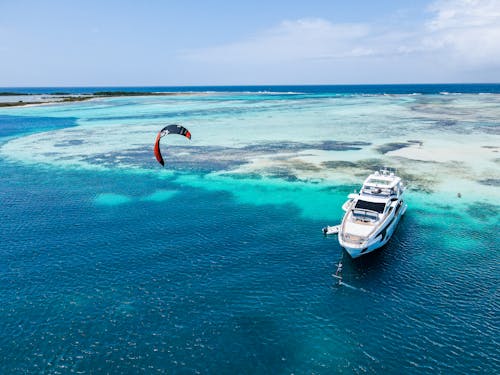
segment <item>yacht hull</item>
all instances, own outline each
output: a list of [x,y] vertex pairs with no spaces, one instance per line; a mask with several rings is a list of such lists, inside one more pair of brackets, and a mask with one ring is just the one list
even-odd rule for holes
[[388,222],[386,226],[377,231],[378,233],[373,236],[371,240],[364,244],[359,245],[350,243],[342,240],[342,236],[339,236],[339,243],[353,259],[360,257],[360,256],[368,254],[378,249],[386,244],[390,239],[395,231],[398,224],[401,218],[404,214],[408,205],[404,204],[396,215]]

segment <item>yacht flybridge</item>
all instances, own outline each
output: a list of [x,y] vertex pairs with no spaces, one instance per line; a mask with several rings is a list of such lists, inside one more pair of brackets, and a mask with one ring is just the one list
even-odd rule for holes
[[406,210],[407,206],[403,199],[404,186],[400,178],[388,169],[383,169],[367,176],[359,193],[349,194],[348,199],[342,207],[346,212],[341,224],[338,228],[338,238],[340,244],[349,254],[353,258],[369,253],[387,243],[392,235],[400,219]]

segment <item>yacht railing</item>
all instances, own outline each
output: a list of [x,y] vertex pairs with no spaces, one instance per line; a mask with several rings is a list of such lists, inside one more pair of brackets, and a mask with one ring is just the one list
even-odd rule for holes
[[361,190],[361,193],[367,195],[386,198],[387,197],[395,197],[397,196],[396,191],[390,189],[384,188],[380,188],[366,187]]
[[[360,215],[355,215],[355,211],[364,213],[362,221],[367,222],[372,222],[377,220],[373,220],[376,216],[378,219],[378,214],[374,211],[367,210],[361,209],[352,209],[346,218],[342,223],[340,233],[343,241],[362,246],[369,240],[369,236],[360,236],[349,234],[345,232],[345,224],[351,217],[356,220],[358,220]],[[372,215],[366,215],[370,213]]]
[[344,233],[342,233],[342,239],[345,243],[346,242],[362,246],[363,245],[368,241],[368,238],[364,237],[357,236]]
[[[346,233],[345,232],[345,223],[347,220],[342,221],[342,225],[340,233],[343,241],[353,244],[361,246],[365,246],[375,231],[378,230],[383,223],[374,227],[367,236],[358,236]],[[391,214],[393,207],[390,207],[388,212],[386,216],[383,221],[387,221]],[[370,212],[377,214],[375,211],[363,210]],[[350,214],[353,214],[352,210]]]

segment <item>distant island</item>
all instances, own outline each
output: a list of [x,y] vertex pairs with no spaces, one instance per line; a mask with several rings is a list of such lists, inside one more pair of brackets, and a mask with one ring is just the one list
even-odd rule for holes
[[[62,92],[56,92],[45,94],[20,93],[18,92],[0,92],[0,97],[9,98],[5,101],[0,101],[0,107],[12,107],[37,104],[65,103],[70,102],[78,102],[98,98],[132,96],[158,96],[190,94],[185,92],[181,93],[173,92],[147,92],[125,91],[98,91],[90,94],[73,94]],[[9,101],[10,98],[16,99],[20,96],[33,98],[34,97],[41,98],[36,100],[13,100]]]

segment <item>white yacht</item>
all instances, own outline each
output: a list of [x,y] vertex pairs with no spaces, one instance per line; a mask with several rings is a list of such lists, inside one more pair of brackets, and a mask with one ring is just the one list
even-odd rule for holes
[[348,199],[342,207],[346,212],[339,228],[338,237],[340,245],[347,251],[353,259],[379,248],[387,243],[395,230],[400,219],[406,210],[407,206],[403,199],[404,186],[400,178],[395,175],[393,171],[383,169],[368,176],[364,182],[362,188],[359,193],[349,194]]

